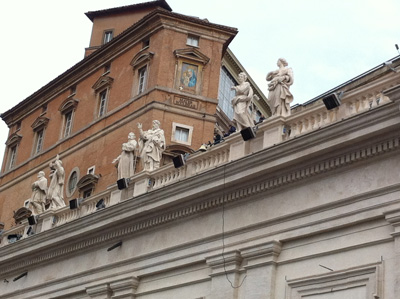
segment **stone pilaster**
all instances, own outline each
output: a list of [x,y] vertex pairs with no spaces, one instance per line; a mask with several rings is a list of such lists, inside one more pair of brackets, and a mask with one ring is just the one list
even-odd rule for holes
[[239,285],[240,281],[239,269],[241,265],[242,258],[239,251],[230,251],[206,258],[206,261],[212,271],[210,275],[212,279],[211,284],[211,288],[210,299],[238,299],[238,288],[234,287]]
[[388,97],[393,102],[397,103],[399,109],[400,111],[400,86],[398,85],[383,91],[383,94]]
[[[47,210],[39,215],[39,221],[41,221],[42,222],[41,227],[41,232],[51,229],[53,227],[54,221],[55,210],[51,209]],[[35,232],[38,233],[38,232],[39,231]]]
[[263,121],[267,124],[261,124],[263,132],[264,132],[263,148],[266,148],[282,142],[284,138],[285,134],[285,129],[284,129],[286,124],[285,119],[284,117],[275,116],[268,119],[269,120]]
[[245,261],[245,267],[247,276],[245,286],[245,299],[271,299],[275,298],[276,262],[277,258],[281,251],[281,243],[277,241],[272,241],[267,243],[245,248],[240,250],[242,256]]
[[394,232],[391,233],[394,239],[394,251],[395,249],[394,255],[395,271],[393,279],[394,279],[394,287],[395,285],[394,294],[395,294],[394,298],[400,298],[400,288],[397,286],[400,286],[400,209],[399,209],[384,213],[386,221],[388,221],[394,228]]
[[134,184],[133,197],[134,197],[147,193],[149,189],[150,174],[146,171],[143,171],[136,176],[135,179],[131,184]]

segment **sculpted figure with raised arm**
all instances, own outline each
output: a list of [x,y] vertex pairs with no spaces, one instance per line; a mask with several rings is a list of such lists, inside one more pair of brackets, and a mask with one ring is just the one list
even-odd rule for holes
[[266,80],[269,81],[268,86],[269,93],[268,96],[268,101],[273,115],[284,116],[289,116],[291,112],[290,109],[290,104],[293,100],[293,96],[289,89],[293,82],[293,73],[292,69],[287,67],[288,65],[287,61],[283,58],[279,58],[277,63],[278,69],[267,74]]
[[51,170],[50,176],[51,178],[47,196],[47,201],[50,202],[50,208],[57,208],[64,207],[65,203],[63,197],[65,178],[65,171],[63,167],[62,162],[59,158],[59,155],[57,155],[54,161],[50,162],[49,166]]
[[143,131],[141,122],[137,124],[140,133],[139,144],[139,152],[144,170],[151,171],[159,168],[163,152],[166,146],[165,141],[164,131],[160,127],[160,122],[157,120],[153,120],[153,127],[147,131]]

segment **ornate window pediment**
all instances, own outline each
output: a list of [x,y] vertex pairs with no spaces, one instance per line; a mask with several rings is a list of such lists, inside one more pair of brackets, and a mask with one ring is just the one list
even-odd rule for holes
[[88,174],[84,176],[78,181],[77,186],[80,189],[86,189],[86,187],[91,186],[95,186],[97,183],[99,179],[99,176],[91,174]]
[[174,55],[178,58],[182,58],[190,60],[195,61],[204,65],[205,65],[209,62],[210,58],[209,58],[201,52],[198,50],[194,48],[187,48],[183,49],[178,49],[174,51]]
[[92,195],[94,189],[99,179],[99,176],[92,174],[88,174],[84,176],[78,181],[77,186],[79,190],[80,195],[84,197],[84,198],[89,196]]
[[42,116],[40,116],[35,120],[31,126],[35,132],[40,130],[46,127],[47,127],[48,121],[49,123],[49,118]]
[[10,135],[7,140],[6,143],[7,146],[12,146],[20,143],[20,142],[22,138],[22,136],[17,133],[14,133]]
[[142,51],[135,55],[131,61],[130,64],[135,70],[138,67],[148,63],[153,57],[154,56],[154,52],[151,52],[147,50],[146,51]]
[[109,76],[108,76],[104,75],[106,76],[101,76],[95,83],[92,87],[96,92],[96,93],[102,90],[102,89],[109,88],[112,84],[114,80],[114,79]]
[[13,218],[14,218],[16,224],[18,224],[25,219],[26,219],[32,215],[32,211],[25,207],[21,207],[21,208],[14,212]]
[[59,110],[62,114],[65,114],[73,110],[75,110],[79,102],[77,99],[74,99],[68,98],[60,105]]

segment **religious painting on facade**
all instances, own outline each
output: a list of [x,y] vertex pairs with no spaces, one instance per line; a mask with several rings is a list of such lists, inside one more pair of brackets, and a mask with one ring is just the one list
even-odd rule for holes
[[198,71],[198,67],[199,66],[186,63],[182,63],[182,68],[180,80],[181,84],[184,88],[187,87],[192,88],[196,87],[197,81]]

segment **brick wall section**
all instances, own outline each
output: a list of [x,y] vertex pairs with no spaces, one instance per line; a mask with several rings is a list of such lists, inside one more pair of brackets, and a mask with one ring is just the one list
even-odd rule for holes
[[[76,92],[73,98],[79,101],[75,111],[71,137],[62,139],[63,115],[59,112],[60,107],[70,95],[70,86],[60,84],[54,87],[62,91],[47,100],[47,110],[43,115],[41,105],[21,116],[16,112],[12,119],[22,118],[19,133],[22,137],[18,151],[16,166],[12,172],[4,172],[5,162],[3,161],[3,172],[0,178],[0,220],[5,223],[5,229],[9,229],[13,223],[12,215],[31,195],[31,184],[36,180],[37,172],[44,170],[48,179],[50,170],[47,164],[60,153],[66,173],[66,188],[68,178],[74,167],[79,167],[81,177],[85,175],[89,167],[95,166],[95,174],[100,176],[94,194],[102,191],[117,181],[117,172],[112,160],[120,154],[122,143],[127,141],[127,134],[132,131],[138,136],[137,122],[142,122],[144,131],[150,128],[153,119],[159,120],[164,131],[167,145],[175,145],[171,140],[173,122],[194,127],[191,149],[196,150],[205,142],[212,140],[214,129],[219,77],[223,48],[232,34],[207,29],[195,23],[181,22],[177,19],[171,22],[179,31],[170,26],[166,26],[152,32],[149,49],[143,50],[141,40],[134,41],[111,59],[111,69],[107,76],[114,78],[110,89],[106,116],[98,120],[96,111],[97,97],[93,85],[103,75],[105,62],[100,57],[98,64],[81,75],[76,84]],[[175,85],[178,61],[174,54],[174,50],[189,48],[186,44],[187,32],[199,32],[200,40],[198,50],[210,59],[203,69],[203,75],[198,82],[201,86],[199,94],[176,90]],[[154,54],[149,63],[149,74],[146,91],[141,95],[137,96],[137,70],[130,65],[133,57],[142,51],[149,51]],[[45,134],[43,150],[41,154],[32,157],[32,149],[34,141],[34,134],[31,125],[41,115],[50,119]],[[103,27],[118,21],[112,18],[104,18],[98,22],[95,19],[91,45],[96,45]],[[174,98],[191,99],[197,103],[196,109],[174,104]],[[130,24],[134,20],[123,15],[121,28]],[[69,198],[64,191],[64,199],[66,203],[79,195],[77,190]],[[11,125],[10,134],[15,131],[15,127]],[[153,26],[150,22],[145,28]],[[109,47],[108,51],[113,52],[113,48]]]

